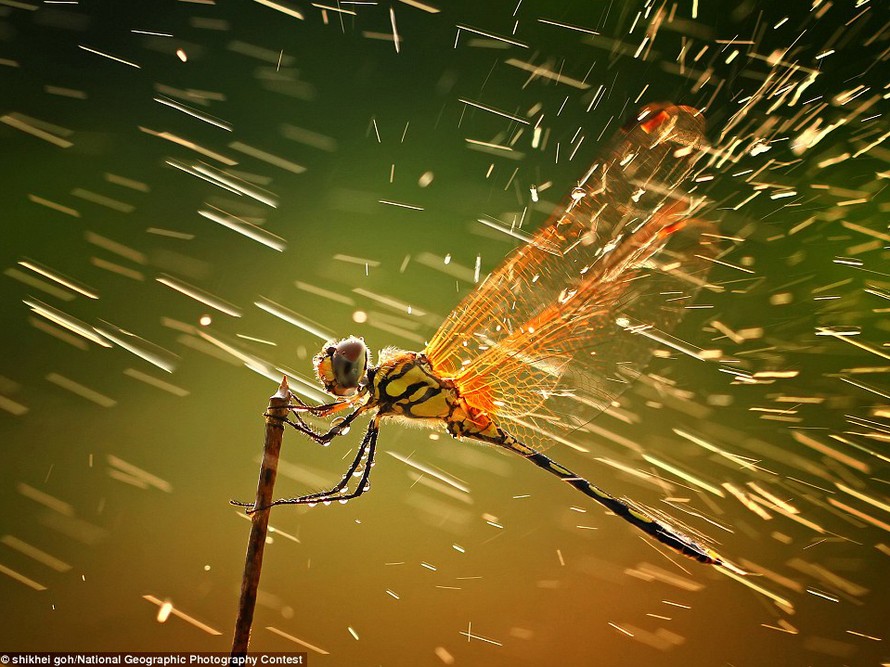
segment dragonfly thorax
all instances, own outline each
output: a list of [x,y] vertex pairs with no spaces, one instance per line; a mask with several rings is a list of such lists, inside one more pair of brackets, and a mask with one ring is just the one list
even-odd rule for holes
[[369,371],[366,388],[369,393],[369,401],[376,405],[380,414],[422,419],[444,419],[451,413],[451,404],[458,398],[453,383],[439,376],[434,372],[425,356],[420,353],[388,348],[381,351],[378,365]]
[[450,434],[458,438],[468,437],[490,441],[503,435],[485,409],[472,405],[462,394],[454,380],[441,374],[423,353],[408,352],[389,347],[380,353],[379,365],[369,369],[367,382],[364,388],[369,394],[367,406],[376,406],[379,415],[386,417],[396,417],[408,422],[444,425]]

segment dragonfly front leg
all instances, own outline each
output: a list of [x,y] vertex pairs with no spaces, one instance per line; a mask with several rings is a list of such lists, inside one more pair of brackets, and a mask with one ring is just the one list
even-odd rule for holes
[[361,407],[351,413],[341,421],[333,426],[325,433],[319,433],[306,423],[299,414],[294,414],[295,421],[288,419],[282,420],[286,423],[290,425],[298,431],[320,445],[325,446],[329,445],[334,438],[346,432],[354,419],[366,409]]
[[306,412],[314,416],[323,418],[345,409],[353,405],[353,401],[349,400],[341,400],[326,404],[309,405],[304,402],[293,392],[289,390],[289,399],[294,402],[288,408],[295,414],[302,412]]

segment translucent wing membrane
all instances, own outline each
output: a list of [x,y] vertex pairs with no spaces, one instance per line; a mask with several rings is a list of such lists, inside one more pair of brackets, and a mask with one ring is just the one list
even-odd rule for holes
[[426,355],[439,375],[453,379],[466,399],[538,446],[546,443],[547,433],[564,435],[567,429],[579,428],[608,406],[643,369],[657,345],[658,332],[669,332],[678,322],[700,286],[717,251],[713,225],[693,217],[702,202],[692,195],[691,175],[704,147],[704,119],[694,108],[651,104],[621,131],[601,160],[594,164],[573,192],[564,212],[516,251],[455,309],[427,346]]

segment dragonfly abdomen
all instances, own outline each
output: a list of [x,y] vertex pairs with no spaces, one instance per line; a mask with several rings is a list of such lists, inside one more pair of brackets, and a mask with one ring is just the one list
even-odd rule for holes
[[721,565],[723,561],[715,552],[693,539],[655,519],[630,504],[612,496],[595,485],[541,453],[528,446],[509,434],[495,427],[498,435],[493,438],[475,436],[481,439],[503,447],[523,456],[539,467],[549,472],[610,510],[615,514],[679,553],[705,564]]

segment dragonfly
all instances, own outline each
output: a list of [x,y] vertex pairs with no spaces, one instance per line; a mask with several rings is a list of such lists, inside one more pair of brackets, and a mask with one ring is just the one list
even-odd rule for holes
[[[708,269],[719,252],[716,224],[695,216],[706,198],[695,195],[694,173],[706,151],[704,115],[693,107],[655,102],[644,107],[626,124],[572,190],[563,209],[535,233],[529,236],[456,307],[421,353],[388,347],[380,352],[375,366],[363,339],[352,337],[326,343],[312,361],[319,382],[335,401],[310,406],[291,393],[287,423],[309,439],[324,446],[345,433],[359,416],[370,415],[370,421],[353,461],[340,481],[329,490],[276,500],[271,505],[310,505],[349,501],[367,491],[382,421],[399,420],[445,429],[453,438],[484,443],[520,456],[568,484],[664,545],[703,564],[722,565],[727,563],[717,552],[630,500],[615,497],[542,453],[549,441],[569,442],[595,415],[609,408],[621,392],[642,372],[656,348],[665,341],[707,279]],[[327,432],[316,430],[303,417],[331,418]],[[253,503],[232,502],[255,512]]]

